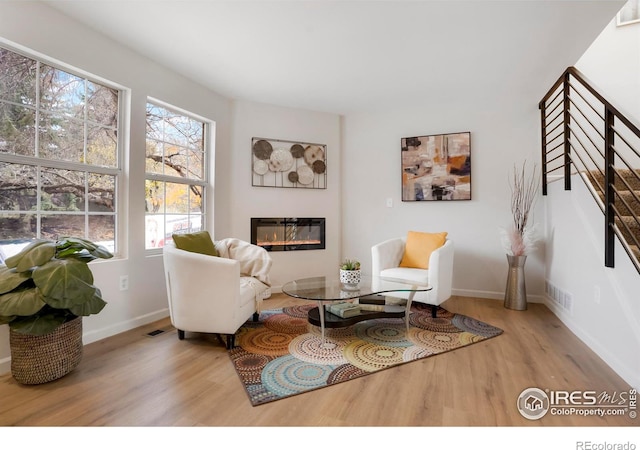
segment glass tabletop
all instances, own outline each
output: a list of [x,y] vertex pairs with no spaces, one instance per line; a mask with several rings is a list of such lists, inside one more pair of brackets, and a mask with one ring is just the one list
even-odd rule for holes
[[432,289],[430,285],[409,282],[374,276],[367,276],[363,275],[361,281],[355,289],[341,283],[338,277],[323,276],[299,279],[286,283],[282,288],[282,292],[292,297],[303,299],[321,301],[332,301],[353,299],[369,295],[392,292],[407,291],[428,291]]

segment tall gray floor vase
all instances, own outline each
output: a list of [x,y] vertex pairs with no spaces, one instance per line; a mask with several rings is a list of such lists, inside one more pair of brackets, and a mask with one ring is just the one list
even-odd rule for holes
[[517,256],[511,255],[507,255],[509,267],[504,303],[505,308],[516,310],[527,310],[527,302],[525,280],[524,267],[526,260],[526,255]]

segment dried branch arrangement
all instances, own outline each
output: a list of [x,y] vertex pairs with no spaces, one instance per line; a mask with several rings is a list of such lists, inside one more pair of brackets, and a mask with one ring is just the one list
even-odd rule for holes
[[531,215],[531,211],[535,203],[539,189],[538,172],[535,163],[532,172],[528,173],[526,160],[519,170],[515,165],[511,179],[511,209],[513,217],[513,223],[509,231],[502,230],[502,237],[503,245],[508,253],[517,256],[525,255],[535,248],[535,225],[529,227],[529,222]]

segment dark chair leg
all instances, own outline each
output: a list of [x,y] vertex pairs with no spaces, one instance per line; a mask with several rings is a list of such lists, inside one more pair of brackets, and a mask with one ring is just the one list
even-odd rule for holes
[[229,350],[235,347],[235,334],[229,334],[227,335],[226,336],[226,346],[227,350]]
[[431,305],[431,312],[432,318],[436,318],[437,317],[437,313],[438,307],[435,305]]
[[184,340],[185,336],[185,331],[183,330],[178,329],[177,332],[178,330],[178,336],[179,340]]
[[259,314],[258,312],[254,312],[253,316],[253,320],[254,322],[258,322],[259,318]]

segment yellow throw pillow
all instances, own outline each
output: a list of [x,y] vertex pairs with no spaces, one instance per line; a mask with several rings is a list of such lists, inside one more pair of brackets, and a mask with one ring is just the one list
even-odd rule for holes
[[402,259],[400,263],[400,267],[427,269],[429,268],[429,259],[432,252],[444,245],[448,232],[432,233],[409,231],[407,236],[405,250]]
[[207,230],[188,234],[173,234],[172,238],[175,244],[176,248],[187,251],[199,253],[212,256],[219,256],[219,255]]

